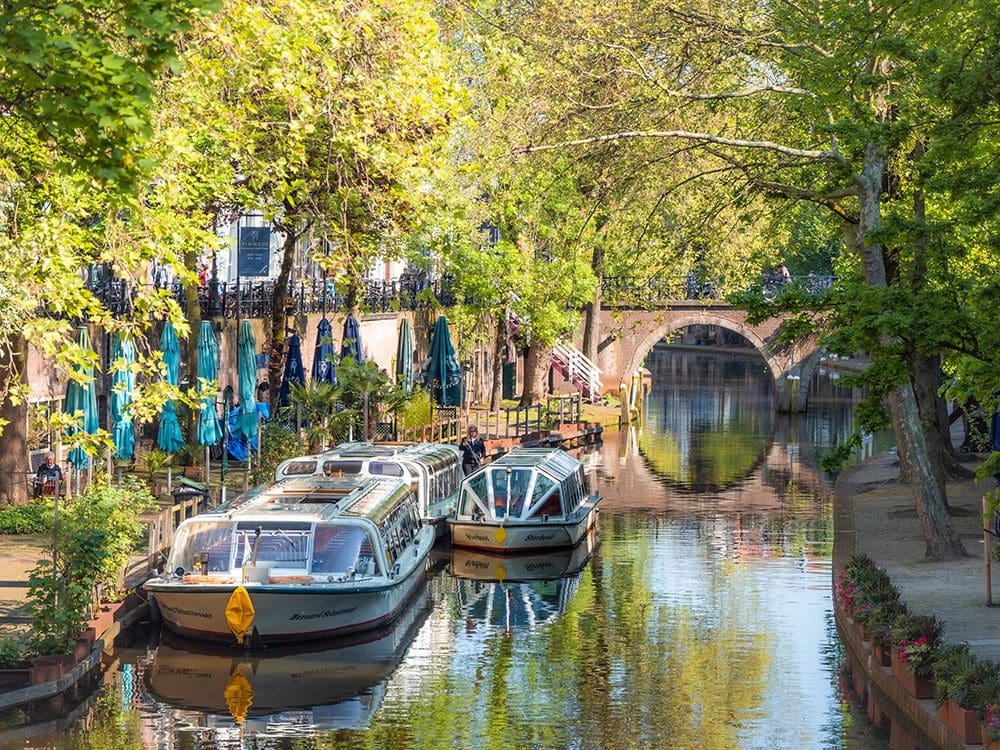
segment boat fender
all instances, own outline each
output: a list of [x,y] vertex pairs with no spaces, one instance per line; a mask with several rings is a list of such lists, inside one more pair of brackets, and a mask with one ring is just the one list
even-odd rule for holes
[[290,575],[286,576],[273,576],[269,577],[269,583],[273,584],[286,583],[313,583],[315,579],[311,576],[307,575]]

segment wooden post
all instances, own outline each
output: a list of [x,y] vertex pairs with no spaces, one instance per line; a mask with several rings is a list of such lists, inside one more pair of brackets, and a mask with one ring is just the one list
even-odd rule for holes
[[982,504],[984,524],[983,537],[983,545],[986,599],[987,606],[992,606],[991,566],[991,535],[986,529],[986,524],[989,517],[988,505],[986,496],[984,496]]

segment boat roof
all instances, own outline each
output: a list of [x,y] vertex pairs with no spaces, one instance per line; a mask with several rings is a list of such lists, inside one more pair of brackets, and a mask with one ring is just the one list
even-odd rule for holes
[[439,443],[348,442],[341,444],[319,455],[318,458],[330,458],[334,457],[373,458],[389,457],[404,458],[436,458],[458,456],[458,450],[455,446]]
[[352,475],[340,477],[330,477],[319,475],[304,475],[291,477],[263,485],[239,497],[230,505],[220,507],[217,512],[227,512],[235,516],[244,516],[274,512],[284,512],[307,514],[325,520],[344,516],[365,517],[378,523],[410,493],[409,487],[397,478],[372,477]]
[[518,446],[486,466],[487,470],[497,467],[525,468],[541,470],[552,478],[561,482],[579,470],[582,465],[580,461],[560,448],[522,448]]

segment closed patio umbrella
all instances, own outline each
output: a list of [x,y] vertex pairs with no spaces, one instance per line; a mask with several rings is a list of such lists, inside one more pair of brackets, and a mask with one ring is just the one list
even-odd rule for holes
[[301,344],[298,334],[294,334],[289,338],[284,367],[284,371],[279,396],[279,402],[281,406],[288,406],[290,389],[292,382],[303,387],[305,383],[305,379],[301,353]]
[[[76,416],[81,419],[79,425],[70,429],[67,433],[70,438],[80,434],[95,434],[99,428],[93,365],[74,365],[73,370],[78,379],[72,379],[68,382],[65,403],[65,410],[67,414]],[[79,445],[68,454],[68,461],[79,470],[90,468],[90,455]],[[84,351],[93,353],[87,327],[79,326],[77,330],[76,342]]]
[[431,390],[434,401],[442,406],[461,406],[461,380],[462,372],[450,339],[450,335],[445,316],[441,315],[438,319],[430,344],[429,357],[423,369],[423,386]]
[[408,318],[403,318],[400,329],[397,352],[396,367],[397,385],[409,394],[413,390],[414,383],[412,329]]
[[353,357],[356,363],[361,364],[363,361],[363,357],[360,336],[360,328],[359,323],[353,315],[349,315],[344,324],[342,347],[341,348],[341,358]]
[[218,371],[219,348],[211,324],[207,321],[202,321],[197,344],[198,356],[199,395],[202,402],[202,407],[198,417],[197,434],[198,443],[205,447],[205,482],[209,484],[210,472],[210,454],[209,447],[217,444],[222,438],[222,430],[216,410],[217,385],[202,389],[201,381],[217,381]]
[[336,355],[336,350],[333,344],[333,336],[332,327],[328,319],[324,318],[319,321],[317,329],[317,337],[311,371],[312,379],[329,383],[333,386],[337,382],[335,373],[334,362]]
[[244,320],[241,324],[238,336],[237,363],[238,379],[239,410],[234,431],[237,436],[249,440],[257,435],[258,427],[258,415],[255,396],[256,378],[255,340],[250,321]]
[[[175,404],[173,399],[168,399],[164,405],[161,414],[157,441],[159,449],[170,455],[184,447],[184,442],[177,416]],[[165,382],[170,385],[177,386],[179,378],[179,345],[176,333],[171,323],[167,322],[161,332],[160,345],[166,372],[165,377]],[[172,469],[168,460],[167,489],[170,493],[172,486]]]
[[134,399],[135,373],[129,368],[135,361],[135,349],[131,338],[122,338],[120,334],[116,334],[113,341],[111,359],[116,368],[112,377],[112,390],[110,396],[114,450],[118,459],[127,460],[133,458],[135,439],[133,418],[127,414],[127,407]]
[[[173,453],[181,449],[184,443],[176,413],[175,402],[171,398],[164,405],[162,410],[158,434],[158,447],[164,452]],[[164,325],[160,339],[160,345],[166,372],[164,381],[169,385],[177,386],[179,377],[179,344],[173,325],[169,322]]]

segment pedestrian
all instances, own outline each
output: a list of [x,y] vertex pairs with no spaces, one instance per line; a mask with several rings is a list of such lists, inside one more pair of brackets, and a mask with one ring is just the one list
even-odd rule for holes
[[467,436],[463,437],[460,443],[460,448],[462,451],[462,462],[463,474],[467,476],[479,468],[486,455],[485,445],[483,441],[479,436],[478,429],[474,423],[468,426]]
[[61,469],[59,465],[55,463],[55,453],[50,451],[46,455],[45,461],[38,468],[34,481],[34,497],[38,498],[45,494],[49,494],[46,490],[51,485],[51,495],[55,494],[56,481],[61,482],[63,478]]

